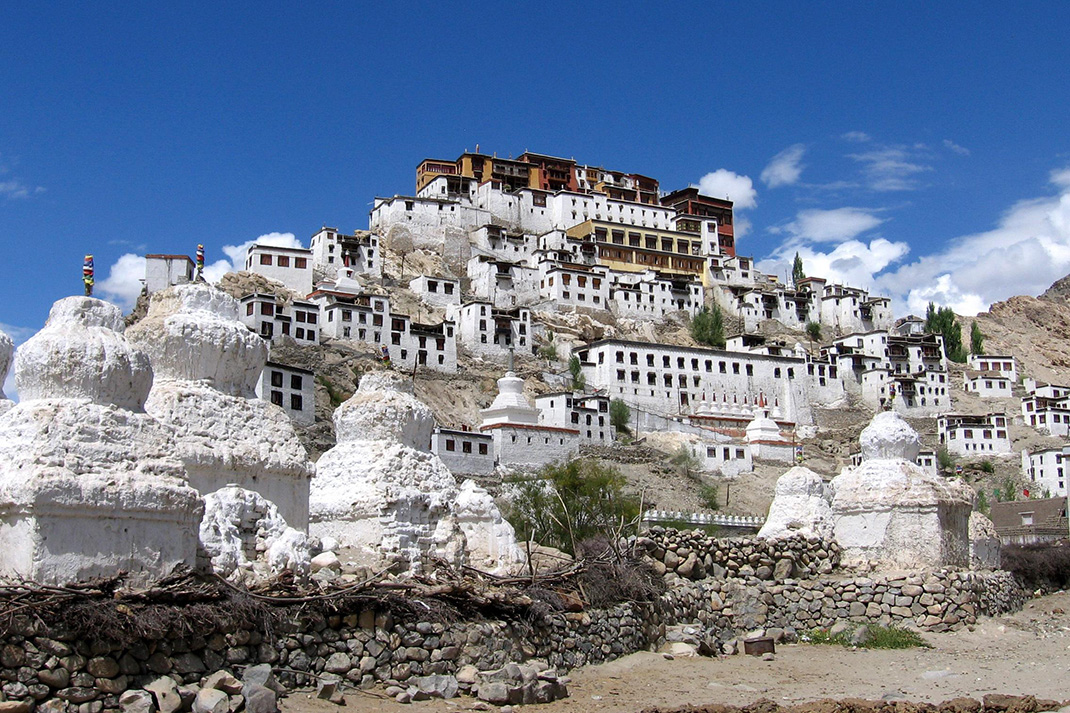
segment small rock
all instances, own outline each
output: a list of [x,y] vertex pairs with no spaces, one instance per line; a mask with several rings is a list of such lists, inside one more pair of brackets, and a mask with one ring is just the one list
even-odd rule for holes
[[775,661],[775,655],[771,652],[766,652],[761,655],[761,660],[766,661]]
[[396,694],[395,699],[398,703],[404,704],[408,704],[412,702],[413,698],[413,694],[410,690],[402,690]]
[[[285,688],[278,683],[275,677],[270,664],[259,664],[259,665],[247,667],[242,674],[242,681],[246,686],[253,684],[265,687],[277,693],[285,693]],[[248,700],[248,695],[243,688],[242,692]]]
[[0,701],[0,713],[29,713],[31,709],[31,703],[27,701]]
[[242,690],[242,684],[227,671],[216,671],[205,678],[202,683],[202,687],[220,690],[230,695],[240,694]]
[[245,707],[246,713],[279,713],[277,698],[275,691],[262,685],[247,683],[243,690],[243,695],[245,698]]
[[458,693],[458,679],[452,675],[438,674],[426,676],[414,677],[408,681],[420,691],[427,694],[433,698],[441,698],[448,699],[456,697]]
[[326,569],[332,570],[339,573],[341,569],[341,563],[338,557],[332,552],[326,551],[310,559],[310,565],[313,573]]
[[163,676],[145,686],[145,690],[152,694],[157,708],[161,713],[176,713],[182,709],[182,701],[178,691],[176,682],[171,677]]
[[100,678],[113,678],[120,674],[120,668],[118,662],[114,659],[110,657],[97,657],[90,659],[87,663],[87,671],[95,677]]
[[193,713],[229,713],[230,707],[229,696],[221,690],[210,688],[202,688],[195,696],[192,706]]
[[480,683],[477,696],[481,700],[497,705],[502,705],[509,702],[509,687],[503,682],[485,682]]
[[318,680],[317,687],[317,698],[329,701],[337,705],[344,705],[345,701],[342,693],[340,680],[337,676],[331,675],[325,675]]
[[325,664],[325,669],[328,673],[344,675],[350,671],[353,667],[351,659],[347,654],[340,652],[336,652],[329,656]]
[[129,690],[120,695],[119,699],[119,703],[122,713],[153,713],[154,707],[152,694],[145,690]]

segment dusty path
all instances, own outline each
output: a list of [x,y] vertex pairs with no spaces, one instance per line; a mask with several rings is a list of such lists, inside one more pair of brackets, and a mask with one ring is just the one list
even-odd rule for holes
[[[666,660],[662,655],[644,651],[603,665],[586,667],[572,671],[571,697],[546,705],[526,707],[539,713],[622,711],[633,713],[651,707],[669,709],[685,705],[722,704],[746,705],[764,697],[785,705],[828,698],[901,699],[936,703],[960,696],[979,698],[988,693],[1003,693],[1066,701],[1070,698],[1070,614],[1070,594],[1062,593],[1031,601],[1022,612],[994,619],[984,619],[971,631],[924,635],[933,648],[891,651],[852,650],[841,647],[802,644],[779,646],[773,662],[747,656]],[[476,701],[470,697],[402,705],[376,691],[347,694],[347,710],[363,713],[397,711],[432,713],[472,709]],[[326,713],[336,707],[297,692],[283,702],[284,713]]]

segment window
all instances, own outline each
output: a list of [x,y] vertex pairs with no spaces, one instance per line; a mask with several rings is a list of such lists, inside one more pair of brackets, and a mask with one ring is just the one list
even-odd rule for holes
[[300,390],[302,387],[302,378],[300,375],[292,374],[291,377],[290,389]]
[[445,443],[446,450],[452,452],[456,450],[455,445],[455,441],[452,439],[447,439]]
[[300,257],[295,259],[295,269],[307,269],[307,258]]
[[281,391],[272,391],[270,397],[271,403],[281,407],[283,402],[283,395]]
[[246,305],[246,312],[247,316],[250,316],[254,314],[255,306],[254,308],[254,303],[250,302]]
[[277,263],[278,267],[289,267],[289,256],[278,256]]
[[488,455],[488,448],[486,443],[479,443],[478,446],[478,453],[481,455]]
[[263,315],[270,316],[274,316],[274,304],[268,303],[261,303],[261,307],[260,312]]
[[301,394],[292,394],[290,400],[290,409],[296,411],[301,411],[303,407],[303,400]]
[[468,441],[462,441],[462,452],[468,454],[472,454],[472,443]]
[[279,371],[275,371],[273,370],[270,375],[271,386],[276,387],[282,387],[283,383],[283,373]]
[[259,259],[260,265],[268,265],[268,266],[272,265],[272,260],[270,255],[261,254]]

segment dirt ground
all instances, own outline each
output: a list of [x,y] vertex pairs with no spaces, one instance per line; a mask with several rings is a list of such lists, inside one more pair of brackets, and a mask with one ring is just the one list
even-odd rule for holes
[[[805,644],[779,645],[772,661],[744,655],[718,658],[668,659],[654,652],[640,652],[603,665],[585,667],[571,672],[570,697],[547,705],[525,707],[542,713],[620,711],[632,713],[655,707],[668,711],[679,707],[721,704],[746,705],[765,698],[784,706],[829,698],[939,702],[962,696],[979,699],[990,692],[1066,701],[1070,698],[1070,607],[1070,594],[1059,593],[1030,601],[1020,613],[982,620],[970,631],[924,635],[932,647],[906,650],[870,650]],[[345,709],[354,713],[401,711],[432,713],[480,709],[484,706],[471,697],[400,704],[386,697],[380,687],[367,692],[348,692]],[[306,692],[297,692],[282,701],[283,713],[328,713],[337,707]]]

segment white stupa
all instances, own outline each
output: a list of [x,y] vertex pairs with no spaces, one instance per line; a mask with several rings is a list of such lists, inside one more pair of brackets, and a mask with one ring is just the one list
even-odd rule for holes
[[796,536],[815,537],[831,539],[833,535],[833,519],[826,485],[818,474],[802,466],[795,466],[779,478],[776,484],[774,497],[765,523],[758,533],[759,538],[775,540]]
[[0,415],[4,414],[15,405],[6,395],[3,390],[3,386],[6,381],[8,375],[13,361],[14,347],[12,339],[4,332],[0,330]]
[[490,406],[480,411],[482,418],[482,427],[498,424],[511,424],[538,425],[539,410],[531,405],[523,393],[524,380],[518,376],[510,369],[497,382],[499,392]]
[[864,564],[880,568],[917,569],[949,566],[968,567],[970,553],[968,524],[975,496],[972,489],[957,479],[947,479],[930,474],[915,463],[920,446],[918,435],[900,415],[891,411],[879,413],[860,436],[863,462],[857,468],[848,468],[830,483],[835,537],[843,549],[841,561],[845,565]]
[[44,328],[18,349],[15,366],[20,402],[0,418],[0,574],[56,584],[127,571],[136,579],[166,575],[178,564],[194,565],[202,504],[196,491],[188,485],[169,431],[142,410],[153,379],[147,355],[131,347],[121,333],[125,327],[119,308],[90,297],[70,297],[55,303]]
[[[439,458],[428,451],[434,419],[429,408],[413,396],[411,383],[395,372],[373,372],[362,377],[357,393],[334,411],[337,445],[321,456],[311,491],[310,535],[335,539],[351,561],[377,569],[393,563],[403,570],[419,571],[428,557],[438,557],[456,565],[467,563],[482,569],[500,569],[520,560],[512,529],[501,517],[493,503],[468,487],[463,497],[452,474]],[[467,552],[466,532],[472,534],[475,551]]]
[[266,342],[238,320],[238,301],[204,282],[175,286],[153,294],[146,317],[127,331],[130,341],[149,355],[156,378],[145,409],[174,432],[175,452],[185,466],[190,483],[204,495],[231,484],[255,492],[274,504],[289,525],[300,530],[307,528],[309,481],[315,469],[283,409],[255,397],[255,386],[267,360]]

